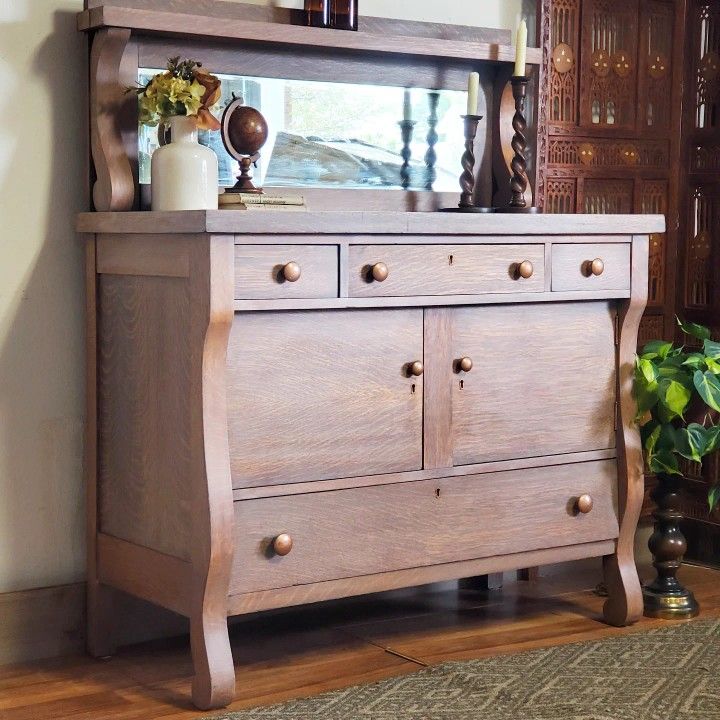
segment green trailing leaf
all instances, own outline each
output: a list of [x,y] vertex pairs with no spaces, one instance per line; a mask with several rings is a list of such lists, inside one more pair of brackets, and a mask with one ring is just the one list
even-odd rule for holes
[[677,318],[678,324],[683,332],[688,335],[704,341],[711,337],[711,332],[707,327],[694,323],[688,322],[684,322],[679,318]]
[[673,452],[666,450],[661,450],[654,455],[648,464],[650,471],[657,474],[674,475],[681,475],[677,458]]
[[706,454],[711,454],[720,450],[720,425],[716,426],[712,426],[706,430]]
[[708,371],[716,375],[720,374],[720,361],[716,359],[710,358],[706,358],[706,363]]
[[684,359],[683,365],[696,370],[704,370],[706,366],[706,358],[704,354],[700,353],[691,353]]
[[707,338],[704,342],[703,350],[705,355],[709,358],[716,360],[720,359],[720,343],[713,341]]
[[667,357],[670,352],[673,348],[673,344],[669,342],[657,340],[659,341],[653,341],[647,344],[643,349],[642,356],[641,354],[642,359],[646,359],[651,360],[658,357],[663,359]]
[[658,378],[659,373],[658,369],[650,360],[638,359],[637,367],[639,371],[646,380],[648,384],[655,382]]
[[676,380],[664,380],[659,383],[660,396],[661,402],[670,415],[671,419],[675,417],[682,417],[684,412],[688,405],[692,395],[691,391],[681,383]]
[[653,427],[649,429],[644,434],[643,442],[648,458],[652,458],[654,456],[656,447],[661,434],[662,426],[659,424],[655,423]]
[[708,406],[720,413],[720,378],[712,372],[708,371],[704,373],[698,370],[694,376],[694,385],[701,397]]
[[677,452],[685,458],[697,463],[701,463],[703,458],[707,452],[708,439],[706,430],[703,426],[696,423],[692,423],[686,428],[680,428],[677,433]]
[[720,502],[720,485],[716,485],[709,490],[708,497],[709,508],[711,512],[717,507]]

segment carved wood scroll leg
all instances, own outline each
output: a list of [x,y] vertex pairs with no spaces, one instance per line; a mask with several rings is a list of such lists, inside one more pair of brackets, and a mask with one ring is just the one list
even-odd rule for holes
[[[133,209],[136,192],[134,174],[123,135],[123,123],[134,114],[128,111],[130,103],[136,108],[136,100],[133,94],[126,94],[125,89],[137,82],[137,63],[135,63],[135,77],[132,76],[132,63],[123,62],[132,32],[127,29],[111,28],[98,31],[93,38],[90,65],[90,113],[91,147],[96,179],[93,189],[93,200],[95,211],[125,211]],[[137,128],[137,112],[135,108],[133,129]]]
[[193,701],[202,710],[222,708],[233,701],[235,689],[235,676],[227,625],[229,584],[233,552],[233,501],[229,451],[225,378],[228,341],[234,315],[234,242],[232,237],[209,237],[197,242],[193,249],[192,297],[206,298],[208,302],[194,305],[191,331],[194,347],[201,351],[193,354],[192,409],[193,447],[202,449],[194,453],[193,466],[194,483],[193,506],[194,537],[199,539],[192,549],[194,583],[191,616],[191,640],[194,664]]
[[646,306],[648,291],[648,258],[649,238],[644,237],[634,237],[632,247],[632,287],[631,298],[619,309],[619,333],[617,385],[619,409],[617,442],[618,454],[618,499],[620,526],[616,554],[604,558],[605,580],[609,596],[604,608],[604,616],[609,625],[624,626],[636,622],[643,614],[643,601],[641,588],[634,557],[634,539],[642,507],[644,492],[643,457],[639,429],[635,421],[636,405],[633,395],[634,365],[640,321]]

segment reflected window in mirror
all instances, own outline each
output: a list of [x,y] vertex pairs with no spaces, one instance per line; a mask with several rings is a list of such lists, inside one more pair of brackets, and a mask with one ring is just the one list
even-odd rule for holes
[[[219,118],[234,97],[242,97],[246,104],[259,109],[268,121],[270,134],[254,173],[257,186],[397,189],[402,187],[401,175],[403,142],[400,124],[404,117],[405,89],[396,87],[219,75],[223,83],[223,96],[212,112]],[[441,90],[439,94],[434,191],[453,192],[458,189],[459,163],[464,147],[462,115],[466,112],[466,92]],[[429,89],[412,88],[410,92],[410,112],[415,125],[411,145],[410,190],[425,189],[427,180],[426,154],[430,112]],[[200,141],[215,150],[219,159],[221,186],[234,186],[239,171],[238,164],[225,150],[220,133],[200,131]],[[150,183],[150,158],[158,143],[158,128],[141,127],[139,133],[140,181]],[[139,84],[145,84],[159,70],[143,69],[139,75]]]

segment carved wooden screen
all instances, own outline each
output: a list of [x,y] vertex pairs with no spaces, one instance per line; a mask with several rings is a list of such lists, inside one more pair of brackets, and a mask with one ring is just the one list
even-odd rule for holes
[[649,297],[649,307],[641,329],[642,340],[674,334],[676,233],[677,181],[671,178],[679,163],[679,146],[676,140],[680,125],[679,99],[672,96],[681,89],[682,43],[675,40],[683,25],[682,0],[543,0],[542,44],[548,48],[546,73],[547,139],[540,161],[545,193],[541,199],[545,212],[615,213],[658,212],[668,215],[669,234],[652,237]]
[[[680,212],[680,250],[679,311],[685,317],[712,327],[716,336],[720,334],[720,3],[716,0],[688,0],[685,70],[685,87],[680,188],[684,191]],[[688,540],[688,557],[720,566],[720,513],[715,514],[714,523],[708,522],[706,496],[709,483],[717,481],[720,476],[720,458],[706,463],[702,473],[697,466],[684,468],[691,479],[686,490],[682,510],[688,519],[684,527]]]

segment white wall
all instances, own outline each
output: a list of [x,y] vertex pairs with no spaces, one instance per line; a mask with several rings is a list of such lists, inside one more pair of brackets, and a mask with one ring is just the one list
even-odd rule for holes
[[[84,566],[82,471],[83,375],[83,258],[81,244],[73,229],[74,214],[86,206],[86,53],[84,37],[75,32],[75,13],[82,9],[82,0],[0,0],[0,75],[3,81],[0,130],[0,593],[81,580]],[[363,13],[510,28],[516,26],[521,0],[447,0],[361,0]]]

